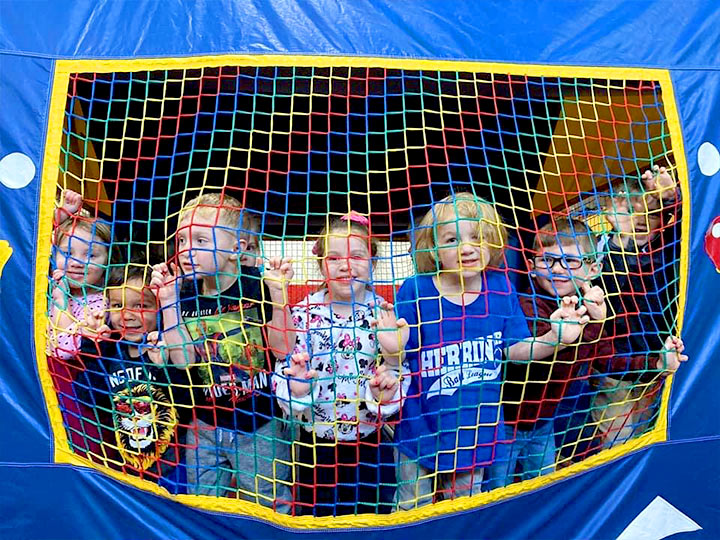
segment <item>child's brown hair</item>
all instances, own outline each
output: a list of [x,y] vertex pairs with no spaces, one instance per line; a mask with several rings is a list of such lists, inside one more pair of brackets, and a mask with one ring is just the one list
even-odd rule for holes
[[132,280],[137,280],[145,286],[149,286],[151,281],[152,273],[152,267],[145,263],[146,258],[144,252],[137,252],[126,266],[115,266],[112,270],[109,275],[107,284],[109,288],[114,287],[121,287]]
[[564,218],[555,218],[549,223],[539,229],[538,230],[533,243],[533,250],[536,254],[540,249],[550,247],[555,245],[566,246],[576,245],[580,248],[582,253],[588,257],[594,257],[598,254],[593,234],[589,227],[583,222],[576,219],[562,217]]
[[602,209],[606,216],[613,218],[620,208],[628,207],[630,213],[642,212],[648,215],[668,222],[676,211],[677,204],[674,202],[668,203],[662,198],[660,189],[649,190],[640,175],[629,175],[624,177],[619,181],[608,186],[609,194],[601,200]]

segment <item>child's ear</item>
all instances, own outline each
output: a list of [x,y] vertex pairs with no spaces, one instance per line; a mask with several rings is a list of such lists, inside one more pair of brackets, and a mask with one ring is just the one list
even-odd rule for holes
[[532,259],[527,259],[527,265],[530,271],[534,271],[535,269],[534,260]]
[[589,265],[588,279],[592,281],[593,280],[600,276],[602,271],[603,265],[602,261],[595,261]]

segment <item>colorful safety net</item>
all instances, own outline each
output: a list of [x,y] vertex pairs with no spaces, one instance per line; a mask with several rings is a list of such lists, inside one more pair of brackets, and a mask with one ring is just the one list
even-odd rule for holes
[[98,468],[162,486],[168,493],[243,499],[285,514],[324,516],[391,513],[492,490],[546,475],[627,443],[655,428],[666,376],[676,368],[681,210],[681,198],[659,82],[353,67],[227,67],[72,75],[67,93],[48,288],[47,364],[61,408],[67,448]]

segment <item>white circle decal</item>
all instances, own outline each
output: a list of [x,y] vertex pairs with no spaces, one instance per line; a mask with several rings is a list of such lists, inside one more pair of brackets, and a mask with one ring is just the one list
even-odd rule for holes
[[0,183],[11,189],[20,189],[28,185],[33,179],[37,168],[29,157],[22,153],[16,152],[7,155],[0,159]]
[[714,224],[711,230],[711,235],[715,238],[720,238],[720,223],[715,223],[717,224]]
[[709,142],[704,142],[699,148],[697,157],[698,163],[701,173],[707,176],[711,176],[717,173],[720,169],[720,153],[715,145]]

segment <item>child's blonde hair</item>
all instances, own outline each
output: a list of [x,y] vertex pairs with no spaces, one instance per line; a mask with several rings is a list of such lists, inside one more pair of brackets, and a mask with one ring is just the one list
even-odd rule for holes
[[250,212],[245,209],[242,213],[242,224],[238,236],[240,240],[245,240],[249,243],[251,243],[252,239],[260,239],[261,225],[261,220],[258,215]]
[[85,209],[80,209],[77,213],[64,219],[54,230],[54,245],[59,246],[62,241],[67,237],[73,235],[75,231],[79,229],[84,230],[93,236],[97,236],[101,242],[107,246],[109,255],[112,242],[112,231],[109,224],[94,217]]
[[328,218],[328,221],[320,234],[313,247],[312,252],[317,258],[317,262],[321,272],[324,270],[323,263],[327,249],[328,237],[334,233],[341,235],[352,235],[357,236],[367,241],[368,248],[371,258],[373,266],[375,266],[379,243],[376,239],[371,236],[369,224],[369,220],[364,216],[356,212],[352,211],[345,215],[332,218]]
[[243,207],[238,200],[231,196],[223,193],[210,193],[201,195],[187,202],[180,211],[178,223],[183,223],[188,217],[194,218],[195,216],[206,218],[215,219],[215,225],[221,226],[231,229],[237,233],[243,211]]
[[490,259],[487,266],[497,266],[503,261],[503,251],[507,241],[507,230],[492,204],[468,192],[461,192],[449,196],[434,204],[421,220],[418,225],[419,231],[415,233],[415,261],[418,273],[436,273],[441,270],[437,255],[437,226],[456,222],[461,219],[477,220],[477,231],[483,245],[487,246],[490,252]]

